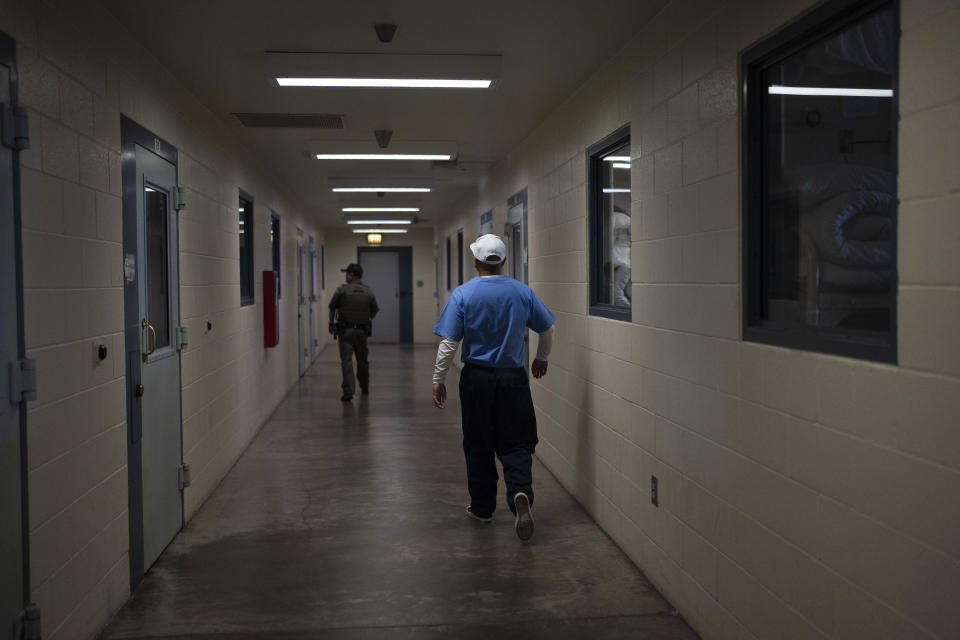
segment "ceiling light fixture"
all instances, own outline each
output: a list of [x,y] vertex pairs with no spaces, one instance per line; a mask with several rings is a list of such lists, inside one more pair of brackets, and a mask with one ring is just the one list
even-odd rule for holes
[[831,96],[854,97],[891,97],[895,94],[892,89],[835,88],[809,87],[797,87],[774,85],[768,87],[769,94],[777,95]]
[[350,220],[346,222],[349,225],[356,225],[360,224],[373,225],[377,224],[396,225],[411,224],[412,220]]
[[407,229],[379,229],[370,228],[366,229],[354,229],[353,233],[357,234],[380,233],[396,233],[403,234],[407,233]]
[[602,159],[607,162],[630,163],[631,160],[629,156],[607,156]]
[[616,169],[625,169],[629,170],[632,166],[628,163],[612,163],[612,167]]
[[421,210],[417,207],[346,207],[341,209],[344,212],[418,212]]
[[493,82],[489,79],[458,79],[426,78],[354,78],[332,77],[277,77],[276,81],[280,87],[315,87],[388,88],[489,88]]
[[602,193],[630,193],[631,191],[630,189],[612,188],[604,188]]
[[417,160],[440,161],[447,161],[451,159],[451,154],[387,154],[366,153],[362,154],[316,154],[316,159],[321,160]]
[[384,192],[399,193],[422,193],[431,192],[431,188],[394,187],[383,187],[379,188],[371,187],[341,187],[337,188],[332,188],[333,192],[371,193]]

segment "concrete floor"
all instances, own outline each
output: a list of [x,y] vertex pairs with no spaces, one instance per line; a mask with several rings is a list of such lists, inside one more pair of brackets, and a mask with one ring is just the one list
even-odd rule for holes
[[492,524],[477,523],[463,513],[468,500],[460,436],[455,370],[450,377],[451,400],[443,412],[431,406],[432,347],[371,345],[371,395],[341,404],[336,347],[328,347],[281,405],[233,469],[193,519],[173,541],[102,636],[104,640],[127,638],[210,639],[237,638],[379,640],[435,638],[512,638],[695,640],[698,636],[679,618],[640,572],[542,466],[535,461],[536,534],[528,544],[518,540],[502,497]]

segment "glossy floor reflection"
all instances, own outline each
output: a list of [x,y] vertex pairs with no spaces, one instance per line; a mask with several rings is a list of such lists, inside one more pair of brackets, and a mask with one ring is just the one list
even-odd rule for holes
[[454,370],[449,387],[453,396],[445,411],[434,409],[429,396],[434,348],[371,344],[371,395],[341,404],[336,347],[328,347],[281,405],[224,481],[156,563],[133,596],[103,635],[103,639],[138,638],[414,639],[419,638],[591,638],[696,639],[682,620],[668,614],[669,606],[628,559],[538,462],[534,464],[537,532],[530,544],[517,540],[503,497],[492,524],[477,523],[463,514],[467,498]]

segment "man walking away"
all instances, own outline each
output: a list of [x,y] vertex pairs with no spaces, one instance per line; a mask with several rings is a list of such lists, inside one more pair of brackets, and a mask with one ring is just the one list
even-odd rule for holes
[[340,271],[345,272],[345,284],[339,286],[329,304],[329,331],[338,338],[342,372],[342,392],[341,401],[347,402],[351,400],[355,392],[353,361],[354,353],[357,360],[357,375],[363,395],[367,395],[369,391],[369,371],[367,339],[372,330],[372,321],[379,309],[374,295],[371,289],[362,283],[363,268],[358,264],[352,263]]
[[463,368],[459,385],[462,416],[463,446],[466,459],[468,486],[471,501],[466,514],[482,522],[490,522],[495,509],[498,479],[495,456],[501,461],[506,487],[507,504],[514,516],[516,533],[521,540],[529,540],[533,534],[534,524],[531,509],[534,498],[532,483],[532,456],[538,441],[534,408],[524,361],[524,339],[527,327],[540,334],[538,350],[530,371],[537,379],[546,374],[555,318],[527,285],[501,274],[506,252],[504,242],[497,235],[485,234],[470,245],[478,276],[454,290],[434,330],[442,339],[438,351],[433,382],[433,402],[443,410],[446,400],[445,376],[461,339]]

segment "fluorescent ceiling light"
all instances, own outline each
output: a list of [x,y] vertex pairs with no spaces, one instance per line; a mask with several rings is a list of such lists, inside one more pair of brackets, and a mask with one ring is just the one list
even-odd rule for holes
[[359,153],[357,154],[316,154],[317,160],[417,160],[446,161],[451,159],[451,154],[390,154],[368,153]]
[[855,97],[893,97],[893,89],[835,88],[811,87],[792,87],[776,85],[772,85],[768,88],[769,94],[782,95],[832,96]]
[[629,156],[607,156],[603,158],[603,161],[612,162],[617,162],[630,163],[631,160]]
[[347,221],[347,225],[367,224],[365,225],[385,224],[392,225],[411,224],[411,220],[351,220]]
[[630,189],[610,188],[604,188],[602,193],[630,193],[631,191]]
[[632,166],[628,163],[614,163],[613,162],[612,167],[616,169],[630,169],[631,167]]
[[378,233],[407,233],[407,229],[391,229],[393,228],[383,229],[370,228],[368,229],[354,229],[353,233],[357,234]]
[[417,207],[346,207],[341,209],[344,212],[418,212],[421,210]]
[[447,79],[399,78],[353,78],[331,77],[276,77],[278,84],[283,87],[357,87],[390,88],[489,88],[493,81],[489,79]]
[[332,189],[333,192],[348,192],[379,193],[377,192],[416,193],[431,192],[431,188],[392,187],[384,187],[380,188],[372,187],[341,187]]

